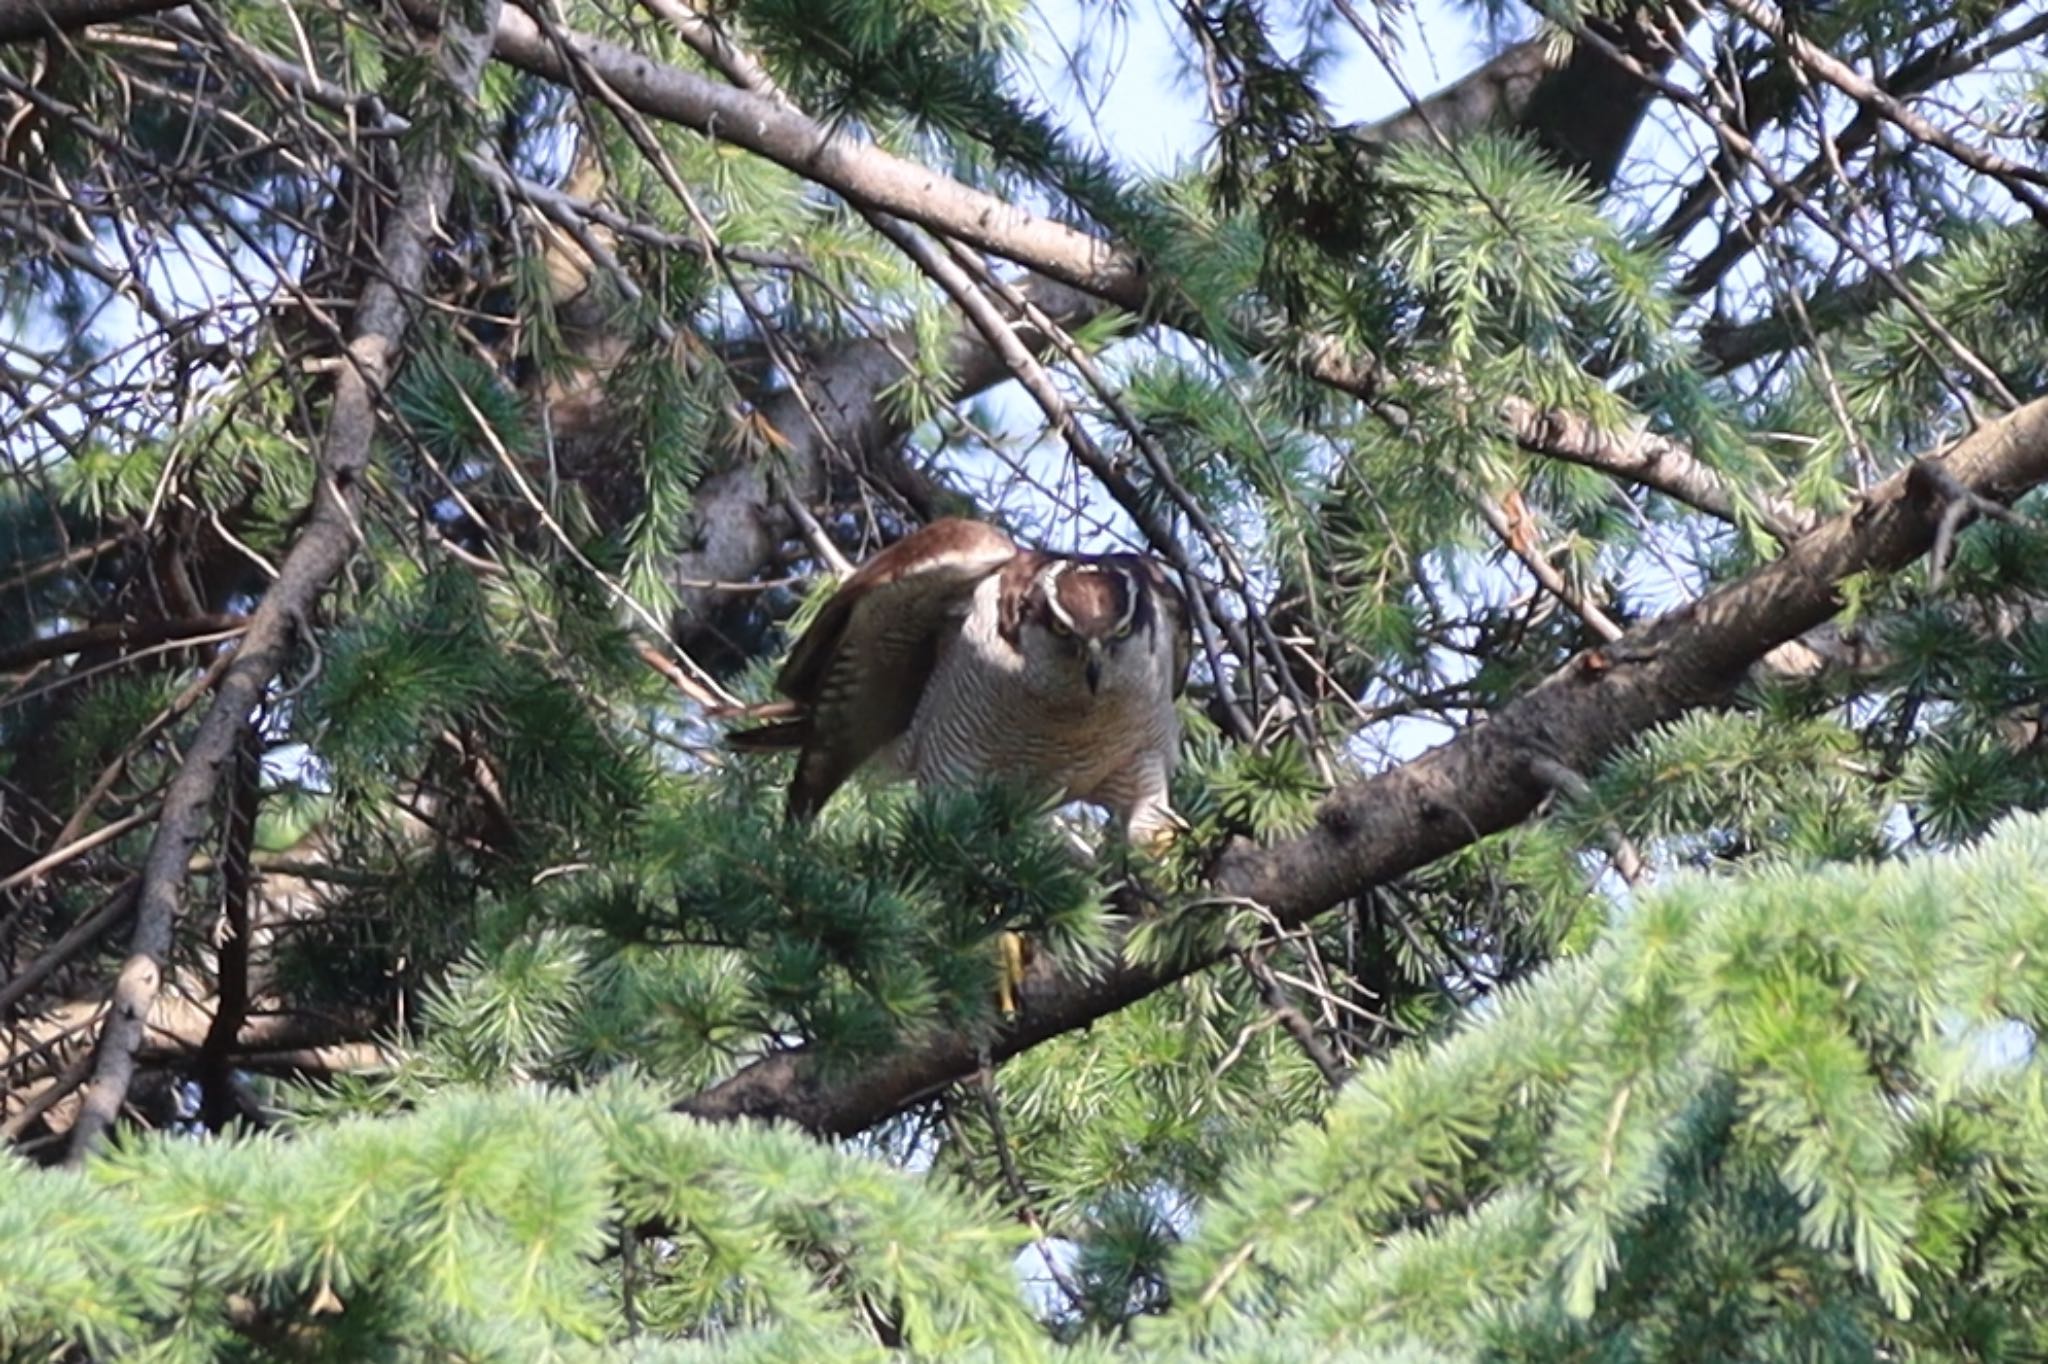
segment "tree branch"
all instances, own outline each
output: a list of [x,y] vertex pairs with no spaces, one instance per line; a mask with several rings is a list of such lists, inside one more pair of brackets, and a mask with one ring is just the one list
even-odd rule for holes
[[[1144,261],[1080,229],[1033,214],[817,122],[771,92],[721,85],[598,38],[559,29],[551,35],[527,15],[507,10],[500,19],[494,55],[525,71],[574,86],[570,59],[598,74],[618,97],[641,112],[753,151],[869,210],[879,210],[1023,265],[1036,276],[1026,286],[1031,304],[1066,331],[1081,325],[1111,304],[1137,313],[1155,304]],[[800,499],[814,495],[824,484],[824,455],[834,447],[874,452],[902,433],[900,421],[881,409],[877,392],[902,374],[894,355],[907,349],[908,335],[854,345],[813,370],[802,399],[785,394],[764,414],[789,443],[779,460],[791,492]],[[678,557],[674,573],[681,582],[742,582],[764,564],[791,529],[762,465],[753,461],[709,478],[697,493],[697,542]],[[1547,77],[1539,37],[1422,103],[1440,130],[1450,135],[1505,118],[1540,124],[1559,115],[1556,93],[1601,67],[1579,57]],[[1647,90],[1605,123],[1598,139],[1575,135],[1553,149],[1565,162],[1608,175],[1648,96]],[[966,324],[946,342],[955,395],[966,396],[1011,374],[995,351]],[[1377,364],[1331,345],[1310,345],[1298,362],[1314,379],[1361,396],[1373,396],[1380,378]],[[1652,25],[1630,22],[1600,28],[1647,69],[1662,69],[1676,50]],[[1383,142],[1425,135],[1425,123],[1410,110],[1359,132]],[[709,589],[679,588],[678,627],[702,618],[712,598]],[[1637,480],[1653,488],[1673,458],[1637,460]],[[1047,349],[1046,340],[1027,331],[1021,337],[1034,355]],[[406,0],[420,22],[432,22],[413,0]],[[1186,328],[1190,319],[1167,316],[1169,324]]]
[[117,22],[141,17],[177,7],[187,0],[0,0],[0,43],[38,39],[69,32],[94,24]]
[[[1210,877],[1216,895],[1263,905],[1282,929],[1296,927],[1349,898],[1529,818],[1548,791],[1531,767],[1534,756],[1586,772],[1627,742],[1686,711],[1724,701],[1769,651],[1827,620],[1842,607],[1837,585],[1853,574],[1901,569],[1931,549],[1953,498],[1948,484],[2002,505],[2048,479],[2048,400],[2039,400],[1982,427],[1942,454],[1917,463],[1874,488],[1852,510],[1817,527],[1770,564],[1573,661],[1489,719],[1415,761],[1337,789],[1323,803],[1309,833],[1267,848],[1238,846],[1223,855]],[[936,1033],[853,1073],[828,1074],[802,1049],[766,1056],[681,1104],[682,1111],[709,1119],[776,1118],[828,1135],[857,1134],[975,1071],[983,1055],[997,1062],[1108,1015],[1221,958],[1215,953],[1161,965],[1122,961],[1090,977],[1047,966],[1022,983],[1020,1013],[983,1048],[961,1033]]]
[[[1542,406],[1522,399],[1510,399],[1501,405],[1500,416],[1519,446],[1530,452],[1589,467],[1658,492],[1732,524],[1739,520],[1738,495],[1718,472],[1701,462],[1684,442],[1646,430],[1620,431],[1605,430],[1582,414]],[[1791,541],[1816,525],[1815,514],[1779,497],[1755,492],[1750,499],[1755,516],[1779,539]]]
[[[1069,331],[1110,305],[1144,311],[1150,286],[1143,261],[1086,231],[1037,215],[818,123],[784,101],[650,60],[625,46],[568,30],[553,34],[634,109],[755,152],[867,208],[881,210],[1019,263],[1043,277],[1028,284],[1034,305]],[[1429,120],[1448,135],[1500,120],[1523,124],[1567,163],[1605,179],[1655,86],[1639,77],[1667,66],[1677,47],[1650,19],[1636,17],[1593,26],[1605,41],[1553,71],[1543,56],[1544,39],[1533,38],[1421,103]],[[789,442],[781,461],[792,495],[809,498],[824,487],[824,454],[835,447],[871,453],[901,434],[901,422],[882,410],[878,392],[899,377],[907,335],[850,346],[810,375],[804,399],[779,397],[764,415]],[[699,489],[695,541],[676,560],[678,582],[743,582],[768,560],[790,527],[758,461],[713,476]],[[1716,475],[1675,443],[1607,436],[1594,442],[1584,419],[1524,421],[1505,413],[1517,440],[1533,452],[1600,467],[1716,515],[1732,518],[1734,498]],[[506,9],[495,30],[493,56],[545,79],[574,86],[570,60],[532,17]],[[1331,343],[1310,342],[1296,361],[1313,379],[1365,398],[1376,395],[1382,378],[1378,363]],[[1626,53],[1631,94],[1620,111],[1602,108],[1597,133],[1554,129],[1562,104],[1582,98],[1587,80],[1615,81],[1602,55]],[[966,396],[1009,375],[1001,361],[968,325],[946,342],[956,395]],[[45,6],[38,31],[152,11],[144,2],[127,9],[108,0],[62,0]],[[1426,121],[1412,109],[1357,132],[1371,140],[1402,141],[1426,134]],[[701,620],[712,600],[712,589],[681,587],[677,623]],[[440,17],[420,0],[405,0],[416,22],[432,27]],[[1781,533],[1796,522],[1764,505],[1765,522]],[[1546,430],[1568,430],[1577,438],[1552,447],[1541,438]]]
[[[130,954],[118,975],[89,1085],[70,1138],[69,1159],[79,1162],[103,1139],[126,1097],[149,1017],[159,995],[190,858],[204,838],[213,801],[250,714],[280,667],[293,632],[303,627],[322,590],[354,553],[361,479],[371,460],[380,394],[391,374],[426,263],[429,238],[452,184],[453,158],[434,138],[417,141],[381,246],[382,271],[365,286],[355,313],[347,364],[340,367],[318,464],[318,478],[309,519],[259,606],[172,781],[141,874]],[[477,31],[450,28],[440,36],[442,75],[464,97],[473,96],[489,52],[497,0],[484,0]]]
[[140,647],[175,640],[218,634],[236,629],[244,623],[244,617],[230,613],[212,613],[188,619],[157,619],[96,625],[34,639],[0,649],[0,672],[9,671],[42,661],[92,649]]
[[[524,12],[507,7],[499,16],[493,55],[510,65],[573,89],[579,83],[571,62],[589,65],[621,99],[640,112],[746,149],[836,192],[857,205],[915,221],[1134,311],[1144,308],[1148,291],[1142,262],[1120,248],[1081,229],[1042,216],[819,123],[785,104],[657,61],[618,43],[562,28],[550,33]],[[435,20],[414,0],[406,7],[427,24]]]
[[1867,77],[1790,28],[1781,14],[1765,0],[1722,0],[1726,7],[1789,51],[1807,70],[1853,99],[1866,110],[1897,126],[1920,143],[1936,148],[1964,166],[1995,179],[2043,225],[2048,225],[2048,202],[2037,189],[2048,184],[2048,173],[1971,145],[1929,121]]
[[[753,150],[865,206],[887,210],[1025,265],[1037,275],[1024,285],[1033,306],[1065,330],[1081,326],[1111,304],[1138,311],[1147,299],[1143,263],[1084,231],[1035,215],[820,125],[786,104],[746,89],[728,88],[600,39],[567,32],[572,51],[640,111]],[[1553,68],[1539,35],[1421,102],[1430,122],[1452,135],[1490,124],[1522,127],[1567,165],[1604,184],[1638,122],[1649,95],[1582,53]],[[825,486],[825,454],[835,448],[872,455],[902,435],[902,424],[877,398],[903,371],[896,358],[914,339],[907,333],[844,347],[811,369],[804,399],[786,394],[770,401],[762,416],[787,440],[778,460],[789,492],[800,499],[815,497]],[[789,534],[789,518],[758,461],[713,474],[697,491],[694,539],[673,565],[679,598],[676,625],[685,630],[706,616],[717,591],[693,584],[746,581]],[[0,0],[0,42],[158,13],[173,6],[163,0]],[[505,10],[493,34],[493,57],[551,80],[573,85],[567,61],[532,17]],[[944,342],[955,396],[968,396],[1008,376],[1008,370],[968,325]],[[1650,70],[1666,65],[1675,49],[1651,20],[1632,15],[1598,27]],[[1412,109],[1354,132],[1380,142],[1402,142],[1424,134],[1424,120]],[[442,16],[422,0],[405,0],[409,14],[424,27],[438,27]],[[1354,361],[1337,372],[1310,371],[1325,383],[1372,372]],[[1046,345],[1027,331],[1023,337],[1036,353]]]

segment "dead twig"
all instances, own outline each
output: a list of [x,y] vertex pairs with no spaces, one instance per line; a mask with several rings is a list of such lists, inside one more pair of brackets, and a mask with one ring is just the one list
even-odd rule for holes
[[[167,792],[138,888],[135,929],[99,1039],[92,1077],[71,1131],[67,1157],[74,1164],[96,1149],[121,1111],[135,1072],[136,1056],[163,982],[190,857],[203,839],[220,778],[258,700],[282,664],[290,638],[303,628],[320,593],[353,555],[360,538],[356,515],[379,421],[378,405],[410,323],[410,302],[424,275],[429,239],[453,180],[453,160],[438,140],[416,145],[380,246],[382,272],[370,276],[355,311],[347,365],[337,374],[310,516],[261,601]],[[473,15],[473,29],[451,14],[440,35],[437,55],[445,79],[465,97],[473,95],[490,52],[500,5],[485,0]]]
[[1283,985],[1257,951],[1244,950],[1237,953],[1238,960],[1256,985],[1262,1000],[1280,1026],[1312,1062],[1333,1090],[1340,1088],[1350,1076],[1351,1068],[1340,1060],[1322,1040],[1308,1020],[1294,1004]]
[[2015,525],[2026,525],[2026,519],[2003,504],[1981,495],[1961,483],[1945,469],[1927,460],[1914,465],[1914,472],[1946,503],[1937,527],[1928,565],[1928,590],[1930,594],[1939,594],[1948,567],[1952,560],[1955,536],[1968,520],[1980,516]]

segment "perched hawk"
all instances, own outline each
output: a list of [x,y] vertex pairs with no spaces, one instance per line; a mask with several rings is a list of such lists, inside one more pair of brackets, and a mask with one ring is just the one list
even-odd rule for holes
[[1023,549],[994,526],[950,518],[921,529],[870,559],[840,587],[793,648],[776,682],[786,701],[755,712],[778,721],[729,736],[743,750],[799,749],[787,806],[792,819],[810,819],[842,783],[873,756],[922,784],[964,784],[991,779],[1105,807],[1135,843],[1156,844],[1175,828],[1167,791],[1180,740],[1173,699],[1183,687],[1189,659],[1184,600],[1159,563],[1139,555],[1066,556]]

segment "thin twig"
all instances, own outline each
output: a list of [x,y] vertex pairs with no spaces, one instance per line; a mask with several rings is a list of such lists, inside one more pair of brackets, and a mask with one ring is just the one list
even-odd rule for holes
[[72,960],[94,943],[133,909],[136,882],[131,878],[82,917],[55,942],[46,947],[36,958],[0,986],[0,1016],[4,1016],[51,974]]
[[[1590,785],[1583,776],[1566,764],[1547,754],[1537,753],[1529,757],[1529,770],[1540,781],[1567,799],[1576,802],[1586,800],[1591,793]],[[1608,822],[1602,828],[1616,872],[1632,887],[1639,887],[1649,879],[1649,870],[1639,851],[1618,825]]]
[[1282,1028],[1316,1067],[1332,1090],[1341,1088],[1351,1074],[1350,1067],[1340,1061],[1316,1033],[1313,1027],[1288,996],[1284,987],[1257,951],[1249,950],[1237,953],[1239,960],[1256,985],[1264,1002]]
[[1037,1211],[1014,1157],[989,1069],[985,1067],[974,1076],[973,1086],[987,1122],[1005,1186],[1016,1206],[1017,1215],[1031,1229],[1038,1252],[1050,1275],[1072,1306],[1078,1310],[1084,1301],[1083,1295],[1061,1267],[1052,1250],[1049,1233]]
[[1914,469],[1945,502],[1929,557],[1928,588],[1930,595],[1939,593],[1952,558],[1954,538],[1964,523],[1973,517],[1983,516],[2009,524],[2026,525],[2026,519],[2003,504],[1981,495],[1962,484],[1938,464],[1922,460]]
[[[384,273],[370,277],[354,315],[350,363],[338,373],[307,523],[266,591],[168,790],[142,872],[130,956],[120,971],[97,1050],[94,1072],[70,1136],[68,1160],[81,1162],[104,1138],[124,1104],[135,1071],[136,1056],[167,970],[190,855],[202,840],[222,773],[258,700],[282,663],[289,639],[307,619],[319,594],[352,556],[360,537],[355,513],[378,425],[378,403],[410,321],[408,307],[424,275],[429,237],[452,184],[453,163],[434,139],[410,147],[413,158],[380,246]],[[452,14],[439,37],[438,57],[445,79],[466,97],[473,95],[490,51],[498,12],[497,0],[475,6],[473,30]]]

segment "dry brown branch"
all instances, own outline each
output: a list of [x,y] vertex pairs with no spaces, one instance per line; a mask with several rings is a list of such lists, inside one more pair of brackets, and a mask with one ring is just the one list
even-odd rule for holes
[[[70,1138],[69,1159],[80,1161],[94,1149],[118,1115],[133,1077],[137,1054],[166,969],[190,858],[205,837],[214,798],[249,716],[281,666],[294,632],[306,629],[320,593],[353,553],[360,533],[354,523],[378,423],[379,398],[392,370],[424,270],[429,235],[452,182],[452,160],[430,143],[417,149],[380,248],[383,273],[371,276],[354,313],[348,362],[339,369],[328,428],[320,450],[315,497],[309,518],[256,611],[170,786],[142,871],[130,955],[120,971],[89,1084]],[[444,31],[440,56],[444,78],[465,96],[474,92],[486,61],[498,4],[485,0],[477,32]]]
[[1783,16],[1765,0],[1723,0],[1725,7],[1790,51],[1801,65],[1875,114],[1899,127],[1918,142],[1936,148],[1963,165],[1997,181],[2044,226],[2048,226],[2048,204],[2037,187],[2048,186],[2048,173],[1976,147],[1935,125],[1861,73],[1788,27]]

